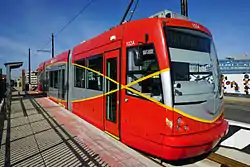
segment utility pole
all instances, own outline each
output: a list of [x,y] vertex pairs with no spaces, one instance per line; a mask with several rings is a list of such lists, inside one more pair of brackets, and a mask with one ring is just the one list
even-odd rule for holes
[[31,84],[31,65],[30,62],[31,64],[30,60],[31,62],[30,58],[31,60],[30,55],[30,47],[29,50],[29,57],[28,64],[29,68],[28,66],[29,70],[29,84]]
[[187,17],[188,17],[188,6],[187,1],[189,0],[181,0],[181,14]]
[[52,54],[52,58],[54,58],[54,34],[52,32],[52,51],[51,49]]

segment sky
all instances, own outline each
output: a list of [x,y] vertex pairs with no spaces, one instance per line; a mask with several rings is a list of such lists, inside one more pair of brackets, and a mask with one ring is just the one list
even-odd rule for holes
[[[87,40],[119,24],[128,4],[130,0],[94,0],[90,6],[60,33],[57,33],[91,0],[0,0],[0,65],[5,73],[4,62],[20,61],[24,62],[23,66],[19,69],[12,72],[14,78],[20,76],[20,69],[28,70],[28,49],[31,48],[31,69],[36,69],[39,64],[51,57],[51,53],[41,52],[37,52],[38,49],[51,50],[50,38],[52,33],[58,34],[55,37],[55,55],[72,48],[84,40]],[[219,58],[250,53],[250,21],[250,0],[188,0],[188,13],[190,20],[197,22],[205,26],[212,32],[218,55]],[[148,17],[153,14],[166,9],[180,13],[180,0],[140,0],[134,15],[133,20]]]

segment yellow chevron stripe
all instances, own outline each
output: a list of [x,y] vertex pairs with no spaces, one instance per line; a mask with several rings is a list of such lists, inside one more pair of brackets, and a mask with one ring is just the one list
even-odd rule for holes
[[142,93],[130,88],[125,88],[128,90],[132,92],[149,100],[159,105],[164,108],[169,109],[167,110],[172,110],[184,116],[194,120],[206,123],[212,123],[216,121],[221,115],[223,112],[222,110],[219,115],[214,119],[212,120],[208,120],[200,118],[195,117],[191,115],[187,114],[184,112],[180,110],[166,105],[161,103],[158,101]]
[[[166,68],[166,69],[161,70],[143,77],[126,85],[122,85],[121,83],[121,89],[126,89],[130,91],[155,103],[160,106],[169,110],[171,110],[180,114],[188,118],[201,122],[208,123],[212,123],[214,122],[222,115],[223,111],[223,109],[220,113],[215,119],[211,120],[207,120],[200,118],[195,117],[184,112],[180,110],[167,105],[163,104],[156,100],[148,96],[129,87],[135,84],[145,80],[154,76],[160,75],[162,73],[170,70],[170,68]],[[116,84],[120,84],[120,83],[101,73],[97,71],[92,69],[85,66],[80,65],[75,63],[71,63],[74,65],[88,70],[98,74],[102,76],[106,79],[107,79]],[[112,93],[116,92],[120,89],[116,89],[111,91],[104,93],[106,94],[102,94],[88,98],[76,100],[71,101],[73,102],[80,102],[97,98],[108,95]]]
[[77,64],[74,63],[74,65],[79,67],[84,68],[88,70],[98,74],[111,81],[117,84],[120,84],[118,82],[114,80],[107,76],[106,76],[98,71],[88,68],[88,67]]
[[162,73],[170,70],[170,68],[166,68],[166,69],[161,70],[154,73],[148,75],[141,78],[126,85],[126,87],[129,87],[144,80],[145,80],[154,76],[156,76]]

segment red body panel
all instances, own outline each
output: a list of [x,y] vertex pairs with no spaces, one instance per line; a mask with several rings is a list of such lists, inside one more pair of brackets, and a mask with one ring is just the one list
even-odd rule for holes
[[175,19],[167,19],[166,24],[167,26],[182,27],[193,29],[205,32],[206,33],[211,36],[212,36],[210,32],[207,28],[202,25],[198,23],[187,20]]
[[48,67],[46,66],[50,66],[56,63],[67,63],[68,61],[68,57],[69,51],[66,51],[64,52],[45,62],[45,66]]
[[103,118],[104,120],[103,111],[103,97],[98,97],[100,98],[97,98],[80,102],[74,102],[72,105],[72,109],[73,113],[74,113],[80,117],[84,119],[95,126],[103,130],[104,128],[104,123]]
[[[215,122],[211,123],[205,123],[203,122],[195,121],[180,114],[176,112],[175,112],[174,116],[174,120],[177,120],[178,117],[180,117],[182,118],[182,122],[179,130],[178,131],[176,130],[174,131],[174,135],[184,135],[188,133],[188,134],[199,133],[199,132],[208,130],[212,128],[214,128],[223,122],[224,119],[222,114]],[[173,127],[177,128],[177,121],[174,121],[174,125]],[[188,126],[188,130],[187,131],[182,128],[186,125]]]
[[[147,100],[140,98],[131,96],[126,94],[126,90],[122,90],[121,93],[122,98],[121,109],[121,123],[122,141],[128,145],[133,146],[131,147],[139,148],[149,153],[154,154],[159,151],[160,146],[162,143],[163,138],[162,134],[172,135],[172,130],[166,124],[165,118],[172,120],[173,116],[173,111],[168,110],[162,107],[157,104]],[[126,85],[126,52],[127,42],[134,41],[136,46],[139,42],[144,42],[145,38],[145,34],[148,33],[149,37],[148,43],[154,42],[155,49],[156,51],[160,69],[164,69],[169,67],[169,60],[165,49],[161,49],[165,47],[165,42],[162,38],[162,26],[160,21],[156,19],[151,19],[149,20],[142,20],[138,22],[132,22],[125,26],[124,33],[123,48],[123,58],[122,62],[125,64],[122,67],[122,84]],[[128,99],[128,102],[124,103],[124,98]]]
[[[117,42],[122,40],[123,25],[119,27],[113,28],[113,29],[95,37],[88,41],[84,42],[81,44],[75,47],[74,46],[72,60],[76,60],[85,57],[85,56],[81,55],[80,54],[88,52],[88,55],[87,53],[86,57],[96,55],[94,54],[99,54],[105,52],[103,51],[113,50],[116,48],[117,44]],[[112,41],[109,39],[113,36],[115,36],[115,40],[113,41]],[[120,44],[117,46],[121,46]]]

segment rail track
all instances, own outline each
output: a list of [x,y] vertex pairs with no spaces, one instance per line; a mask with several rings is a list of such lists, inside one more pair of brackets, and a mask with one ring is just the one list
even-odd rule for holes
[[[233,159],[227,157],[216,153],[211,153],[208,155],[203,155],[206,156],[202,159],[201,157],[200,161],[207,159],[211,161],[215,162],[221,166],[219,167],[250,167],[249,165],[243,163]],[[190,164],[190,162],[194,162],[192,163],[198,162],[197,160],[189,159],[189,163],[186,162],[172,161],[171,162],[163,161],[161,159],[149,156],[142,153],[144,156],[150,159],[161,166],[166,167],[170,164],[174,166],[185,165],[185,163]]]
[[233,159],[227,157],[216,153],[212,153],[206,158],[210,160],[218,163],[221,164],[221,167],[249,167],[249,165],[243,163]]

